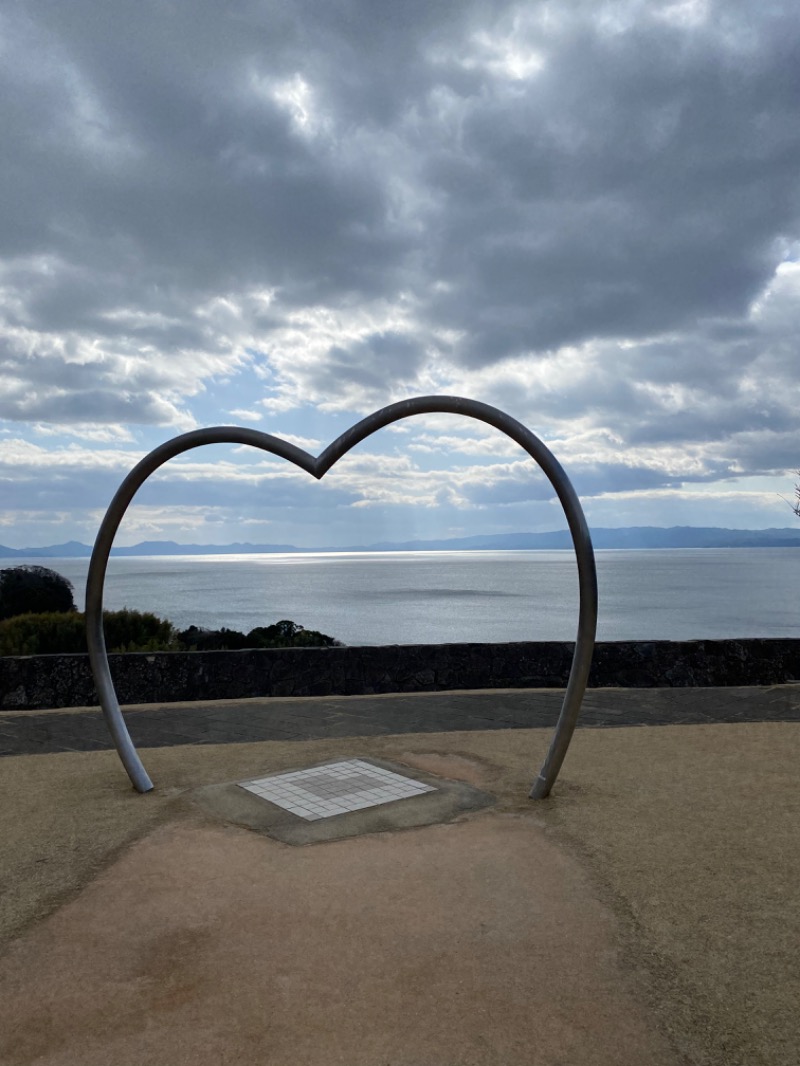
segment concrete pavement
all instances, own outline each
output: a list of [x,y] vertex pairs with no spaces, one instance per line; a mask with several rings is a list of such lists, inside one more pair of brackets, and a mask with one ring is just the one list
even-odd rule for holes
[[[553,689],[497,689],[489,690],[361,696],[279,698],[275,697],[125,707],[133,743],[142,747],[228,743],[250,743],[263,740],[296,741],[336,737],[501,729],[552,728],[557,720],[564,692]],[[755,688],[593,688],[586,693],[579,721],[579,728],[777,721],[800,721],[800,684]],[[50,754],[62,751],[109,750],[112,745],[107,727],[98,708],[69,708],[50,711],[0,712],[0,755]]]

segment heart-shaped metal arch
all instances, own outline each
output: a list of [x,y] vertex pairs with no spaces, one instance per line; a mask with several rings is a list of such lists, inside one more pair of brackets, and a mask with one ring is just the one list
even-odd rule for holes
[[562,764],[576,724],[591,665],[597,622],[597,584],[594,554],[588,527],[579,500],[564,470],[547,447],[522,424],[497,408],[470,399],[442,396],[406,399],[377,411],[346,431],[316,458],[291,443],[259,431],[237,427],[213,427],[185,433],[155,448],[131,470],[120,486],[109,507],[98,532],[89,567],[86,594],[86,620],[89,655],[100,703],[117,750],[136,791],[146,792],[154,788],[131,739],[119,705],[110,672],[103,631],[103,591],[108,560],[117,529],[133,497],[145,480],[169,459],[199,446],[222,443],[250,445],[286,459],[319,479],[355,445],[386,425],[416,414],[450,413],[468,416],[494,426],[519,444],[540,466],[557,493],[567,518],[577,558],[580,596],[578,632],[568,682],[554,735],[540,772],[533,782],[530,797],[536,799],[548,796]]

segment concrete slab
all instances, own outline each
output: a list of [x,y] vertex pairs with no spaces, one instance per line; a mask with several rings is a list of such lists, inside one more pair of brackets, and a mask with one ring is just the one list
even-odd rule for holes
[[[238,825],[270,836],[291,845],[302,845],[348,838],[362,835],[450,822],[466,813],[491,806],[494,802],[493,796],[466,783],[435,776],[420,769],[414,775],[414,779],[433,787],[433,791],[415,797],[309,822],[245,790],[236,782],[204,786],[192,791],[188,798],[208,814],[226,823]],[[409,775],[409,766],[374,758],[363,760],[405,777]],[[365,758],[348,753],[347,758]],[[325,766],[331,763],[326,762],[314,765]]]
[[618,958],[614,913],[595,898],[578,863],[553,844],[531,816],[487,816],[460,824],[354,839],[295,850],[239,829],[183,825],[161,828],[136,845],[71,903],[11,949],[0,970],[0,1061],[19,1066],[218,1066],[222,1064],[392,1066],[552,1066],[677,1066],[678,1060],[651,1022]]

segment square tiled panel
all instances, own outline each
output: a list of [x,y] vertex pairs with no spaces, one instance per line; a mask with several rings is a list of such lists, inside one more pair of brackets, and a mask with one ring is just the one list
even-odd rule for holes
[[357,759],[352,759],[309,769],[271,776],[240,783],[241,787],[306,820],[311,821],[351,812],[437,790],[431,786]]

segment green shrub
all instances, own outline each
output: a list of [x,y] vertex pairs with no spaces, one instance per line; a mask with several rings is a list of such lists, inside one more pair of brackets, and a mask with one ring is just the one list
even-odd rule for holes
[[[86,653],[85,616],[81,613],[51,613],[28,613],[0,621],[0,656],[20,655]],[[175,646],[173,626],[153,614],[124,609],[104,612],[104,627],[107,649],[111,652],[173,650]]]
[[171,623],[150,612],[142,612],[126,609],[118,611],[106,611],[103,616],[106,645],[109,651],[121,652],[175,650],[175,632]]
[[27,613],[0,621],[0,656],[87,652],[84,616],[77,613],[52,612],[48,613]]

